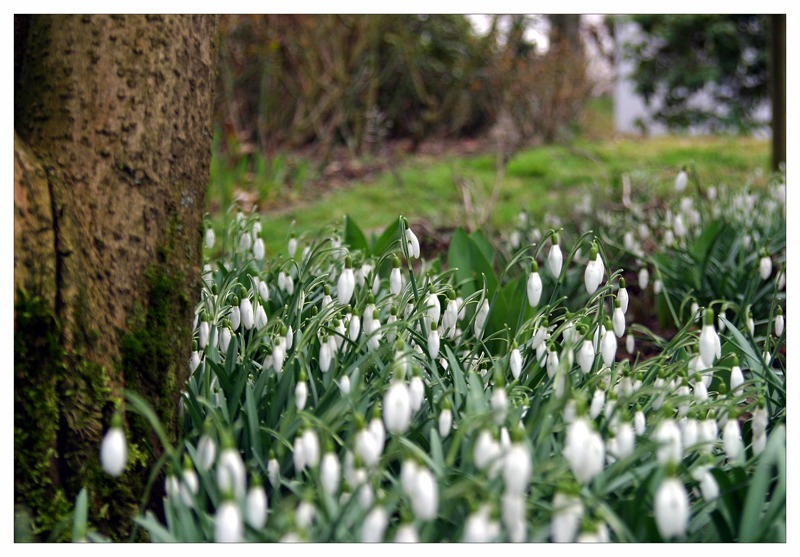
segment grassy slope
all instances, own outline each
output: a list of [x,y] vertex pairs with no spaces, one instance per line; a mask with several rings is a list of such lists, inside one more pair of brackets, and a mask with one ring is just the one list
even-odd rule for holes
[[[656,193],[670,187],[680,166],[694,164],[702,185],[743,183],[757,169],[768,171],[769,145],[767,141],[746,137],[682,137],[599,139],[598,128],[610,126],[608,110],[594,110],[581,139],[568,146],[544,146],[518,152],[510,161],[490,225],[502,229],[512,222],[521,209],[525,208],[535,218],[540,218],[549,210],[563,217],[569,214],[572,206],[588,188],[602,188],[619,199],[622,173],[630,173],[633,188]],[[273,253],[284,248],[291,228],[299,234],[317,230],[324,224],[338,221],[347,213],[366,231],[381,229],[399,214],[407,215],[413,223],[424,219],[434,226],[451,226],[464,224],[464,211],[457,180],[466,179],[475,185],[477,205],[488,198],[495,176],[494,157],[489,154],[470,158],[453,156],[434,159],[429,157],[413,156],[406,159],[397,170],[401,183],[388,171],[367,183],[355,183],[311,199],[306,199],[262,218],[268,252]],[[215,215],[214,222],[221,229],[222,215]]]

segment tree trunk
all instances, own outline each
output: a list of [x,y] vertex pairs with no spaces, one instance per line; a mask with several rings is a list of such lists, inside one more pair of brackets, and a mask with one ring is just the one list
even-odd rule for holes
[[774,14],[769,16],[770,24],[770,46],[769,69],[770,75],[769,79],[772,111],[772,170],[778,170],[781,164],[786,162],[786,14]]
[[95,528],[120,540],[130,530],[160,448],[151,438],[151,428],[132,412],[126,415],[129,455],[127,471],[118,480],[103,474],[99,462],[99,446],[115,408],[122,407],[122,389],[137,391],[154,407],[166,429],[174,438],[179,391],[188,375],[194,301],[200,286],[202,219],[211,152],[211,121],[217,45],[215,16],[15,16],[15,84],[15,503],[29,509],[38,536],[52,535],[84,485],[90,494],[89,519]]

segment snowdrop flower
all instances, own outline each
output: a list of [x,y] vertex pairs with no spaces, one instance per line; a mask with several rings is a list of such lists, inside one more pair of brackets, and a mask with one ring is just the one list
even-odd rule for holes
[[489,311],[489,305],[488,300],[484,298],[478,311],[475,318],[474,328],[475,334],[478,339],[482,338],[485,327],[486,321]]
[[531,264],[531,271],[529,274],[527,281],[527,297],[530,307],[536,307],[540,300],[542,292],[542,282],[538,270],[538,264],[534,259]]
[[748,310],[746,320],[746,326],[751,336],[755,335],[754,334],[754,321],[751,313],[749,309]]
[[662,465],[679,464],[682,458],[683,449],[681,432],[674,420],[670,418],[666,418],[657,426],[655,434],[655,440],[659,445],[657,452],[657,458]]
[[558,370],[559,364],[559,357],[554,344],[551,344],[547,356],[546,367],[548,378],[553,378]]
[[440,413],[439,417],[438,426],[439,435],[443,439],[447,437],[451,429],[453,416],[449,400],[445,398],[444,407]]
[[692,472],[692,476],[700,485],[701,494],[706,501],[712,501],[718,498],[719,494],[719,486],[710,471],[710,466],[706,465],[702,465]]
[[595,356],[595,352],[592,343],[588,338],[585,337],[578,352],[577,359],[582,372],[587,375],[590,372],[594,362]]
[[431,323],[436,323],[438,324],[441,313],[441,308],[439,300],[437,294],[431,293],[427,296],[425,304],[427,316]]
[[675,189],[678,194],[682,193],[685,189],[688,183],[688,176],[686,170],[682,169],[676,177],[675,182]]
[[653,291],[655,295],[657,295],[661,293],[663,288],[663,284],[661,280],[660,279],[656,279],[653,284]]
[[223,449],[221,453],[217,467],[216,479],[221,492],[226,492],[231,491],[238,500],[245,495],[246,474],[245,467],[240,454],[236,448],[232,437],[227,433],[223,435]]
[[411,523],[403,523],[398,528],[395,534],[394,543],[418,543],[419,541],[415,526]]
[[319,363],[321,373],[326,373],[330,368],[332,357],[331,345],[328,341],[328,337],[326,335],[321,343],[320,347],[319,356]]
[[268,284],[264,281],[258,280],[258,291],[259,295],[264,303],[268,302],[270,298]]
[[337,284],[337,298],[339,303],[343,305],[349,304],[352,298],[355,287],[355,279],[352,267],[352,259],[348,254],[345,259],[345,267],[339,277]]
[[302,530],[308,529],[314,521],[315,513],[315,509],[313,503],[309,500],[312,496],[308,493],[306,493],[305,498],[298,506],[295,511],[295,520],[298,527]]
[[225,498],[217,510],[214,521],[215,527],[215,542],[220,543],[237,543],[241,541],[244,531],[241,514],[238,506],[232,498]]
[[322,486],[325,492],[330,496],[334,496],[338,489],[341,473],[341,469],[339,461],[335,454],[329,450],[323,457],[322,460],[320,473]]
[[421,468],[416,472],[414,486],[410,500],[412,509],[416,518],[420,520],[433,520],[437,514],[438,506],[438,487],[434,475],[426,468]]
[[559,278],[561,272],[563,261],[563,256],[558,243],[558,235],[557,233],[552,236],[552,244],[548,256],[548,265],[550,273],[557,279]]
[[532,336],[531,345],[531,349],[538,350],[540,346],[543,346],[545,340],[548,335],[548,321],[545,317],[541,322],[538,327],[536,327]]
[[215,241],[215,233],[214,228],[210,227],[206,229],[205,236],[205,243],[208,250],[210,250],[214,247]]
[[421,408],[422,402],[424,399],[424,385],[419,374],[419,369],[415,367],[413,371],[413,376],[410,382],[409,389],[411,408],[412,412],[416,412]]
[[200,322],[199,331],[199,346],[201,350],[205,348],[209,344],[210,331],[210,327],[208,322],[208,318],[204,312]]
[[629,354],[633,354],[635,347],[635,339],[632,333],[629,333],[626,337],[625,345],[627,353]]
[[513,376],[515,380],[519,378],[521,372],[522,366],[522,357],[519,348],[517,348],[515,343],[514,348],[513,348],[509,357],[509,366]]
[[502,518],[508,532],[511,543],[521,543],[525,541],[527,534],[527,526],[525,514],[526,501],[524,495],[509,492],[505,492],[502,497]]
[[558,543],[572,543],[576,538],[583,514],[583,506],[578,494],[578,490],[577,486],[570,486],[566,488],[563,486],[558,488],[554,497],[552,505],[553,509],[553,513],[551,519],[551,533],[552,541]]
[[369,431],[363,423],[363,418],[361,418],[362,426],[356,436],[355,445],[356,453],[361,459],[365,466],[369,468],[374,468],[377,464],[381,455],[381,450],[378,446],[374,437]]
[[233,331],[237,331],[241,323],[241,310],[240,310],[238,297],[233,297],[233,305],[231,309],[230,319],[231,321],[231,328]]
[[625,331],[625,318],[623,310],[621,308],[621,303],[618,297],[615,301],[615,308],[613,314],[612,321],[614,333],[618,338],[622,337]]
[[683,221],[683,217],[681,213],[678,213],[675,217],[674,223],[673,228],[674,226],[674,234],[679,238],[685,237],[687,233],[687,229]]
[[420,246],[419,241],[417,237],[414,233],[408,226],[406,220],[406,234],[405,232],[407,251],[409,256],[416,259],[420,258]]
[[710,308],[706,310],[703,322],[703,326],[700,334],[699,343],[699,351],[703,364],[707,368],[712,366],[715,358],[721,357],[721,346],[719,336],[714,327],[714,312]]
[[268,324],[268,319],[265,310],[261,304],[257,304],[255,314],[255,326],[258,331],[262,329]]
[[617,458],[625,458],[633,454],[635,446],[635,434],[634,429],[631,423],[625,420],[620,423],[616,433],[617,445]]
[[263,240],[260,237],[255,240],[253,247],[253,253],[256,260],[261,261],[264,259],[265,253],[265,248]]
[[585,417],[578,417],[567,429],[566,443],[563,452],[569,463],[570,468],[578,481],[583,484],[589,483],[603,468],[605,453],[605,447],[601,436],[591,428]]
[[610,540],[608,529],[605,523],[602,522],[598,523],[584,524],[584,530],[582,530],[576,541],[579,543],[608,543]]
[[240,303],[240,308],[241,320],[244,327],[249,330],[253,327],[254,323],[254,313],[252,303],[249,297],[244,297]]
[[637,435],[641,436],[644,434],[646,427],[646,419],[641,407],[637,404],[634,416],[634,429]]
[[617,348],[617,343],[616,338],[613,333],[613,327],[610,320],[606,318],[605,329],[603,333],[600,344],[601,344],[600,349],[603,361],[606,367],[610,367],[614,364]]
[[617,293],[617,299],[619,300],[622,311],[626,315],[629,303],[629,295],[626,286],[626,282],[624,278],[620,277],[619,282],[619,289]]
[[638,283],[640,290],[644,291],[647,287],[649,282],[649,272],[647,267],[642,267],[639,272],[638,277]]
[[216,444],[212,436],[212,425],[209,419],[205,421],[203,428],[203,433],[200,438],[197,447],[197,460],[196,465],[199,470],[205,471],[211,468],[216,456]]
[[742,384],[744,383],[744,379],[742,371],[739,365],[738,357],[734,353],[733,358],[733,364],[731,368],[730,379],[730,389],[732,393],[737,394],[742,391]]
[[228,347],[231,339],[232,334],[231,330],[227,326],[223,326],[220,335],[220,348],[223,353],[227,354]]
[[349,377],[347,375],[343,375],[339,382],[339,387],[343,395],[346,396],[350,394],[351,390],[351,385]]
[[759,273],[762,279],[763,280],[767,280],[772,272],[772,263],[771,259],[766,251],[762,250],[761,257],[759,261]]
[[376,404],[373,408],[372,418],[368,426],[368,430],[373,437],[380,453],[384,448],[386,432],[381,417],[381,413],[380,404]]
[[258,530],[262,528],[266,522],[268,501],[266,493],[263,487],[259,476],[255,475],[251,477],[251,485],[248,491],[246,499],[246,510],[247,508],[246,518],[249,525]]
[[765,434],[768,423],[768,414],[766,408],[765,401],[763,397],[759,397],[757,409],[753,412],[751,425],[753,434],[755,436],[760,436]]
[[530,451],[523,445],[522,440],[523,434],[519,429],[515,429],[512,433],[514,440],[510,448],[503,459],[503,475],[506,492],[518,495],[524,495],[528,487],[533,469],[532,461]]
[[494,464],[499,458],[502,450],[499,443],[494,439],[488,430],[484,429],[479,434],[474,448],[473,459],[476,466],[479,470],[485,470],[490,464]]
[[603,272],[603,264],[598,252],[598,249],[594,243],[590,251],[589,260],[584,273],[584,284],[588,294],[590,295],[594,293],[597,289],[602,280]]
[[284,344],[279,341],[274,343],[273,347],[272,360],[272,364],[275,371],[279,376],[282,373],[284,361],[286,356],[285,351]]
[[[292,276],[291,275],[287,275],[285,283],[285,287],[286,291],[291,296],[294,292],[294,280]],[[301,309],[302,304],[303,303],[299,304],[300,308]],[[302,292],[301,294],[301,300],[302,298]]]
[[288,252],[290,257],[294,257],[295,254],[298,246],[298,242],[296,236],[292,233],[288,242]]
[[604,386],[602,383],[594,392],[590,405],[589,414],[592,419],[596,419],[600,414],[605,404],[605,393]]
[[184,455],[184,465],[182,473],[182,480],[179,487],[180,495],[181,500],[186,507],[194,507],[194,496],[196,496],[199,490],[199,479],[195,471],[190,458],[188,455]]
[[495,386],[491,395],[490,404],[494,414],[494,420],[497,425],[501,425],[505,421],[508,410],[508,399],[503,380],[501,375],[497,374],[495,378]]
[[782,307],[778,306],[776,312],[777,310],[777,314],[775,317],[774,324],[774,328],[773,332],[776,337],[780,337],[782,335],[784,328],[784,319]]
[[400,266],[400,261],[398,257],[394,255],[393,259],[392,268],[390,275],[390,291],[394,296],[398,295],[402,288],[402,278]]
[[732,410],[723,429],[723,448],[729,461],[733,463],[738,463],[740,458],[744,456],[744,446],[742,440],[737,414]]
[[280,474],[280,467],[279,463],[276,458],[273,450],[270,450],[269,460],[267,465],[268,477],[273,488],[277,488],[279,484]]
[[361,328],[361,321],[359,315],[351,315],[348,325],[348,337],[353,343],[357,340],[360,334]]
[[201,358],[198,349],[197,341],[193,340],[192,343],[192,352],[190,360],[190,373],[193,373],[199,366],[201,362]]
[[127,460],[127,444],[124,432],[122,426],[122,416],[117,412],[112,419],[111,426],[105,435],[101,444],[100,453],[100,460],[104,472],[114,477],[119,477],[123,472],[126,466]]
[[491,510],[488,504],[484,504],[479,509],[468,516],[464,530],[464,535],[463,542],[470,543],[486,543],[494,541],[500,535],[500,528],[498,523],[491,519]]
[[662,538],[667,539],[684,536],[688,526],[689,514],[689,503],[688,494],[682,483],[673,475],[663,480],[656,493],[654,503],[654,510],[657,527]]
[[318,436],[314,430],[309,427],[302,433],[303,455],[305,463],[308,467],[314,468],[319,464],[320,452]]
[[409,497],[411,497],[416,485],[416,476],[420,468],[414,460],[410,458],[405,458],[402,463],[400,477],[402,487],[405,494]]
[[437,328],[436,322],[435,321],[431,323],[431,328],[428,334],[428,352],[432,360],[436,360],[438,356],[440,347],[440,339],[439,334]]
[[388,525],[388,516],[386,511],[380,503],[374,506],[363,522],[361,532],[361,543],[379,543],[383,541],[385,532]]

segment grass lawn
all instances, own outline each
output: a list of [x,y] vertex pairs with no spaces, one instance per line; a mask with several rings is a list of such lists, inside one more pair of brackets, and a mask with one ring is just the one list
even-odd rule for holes
[[[634,191],[657,194],[668,191],[681,165],[693,165],[702,185],[746,184],[757,170],[767,173],[769,166],[769,141],[749,137],[717,136],[710,137],[598,138],[599,133],[585,133],[570,145],[543,146],[520,151],[510,160],[499,192],[497,204],[487,223],[489,229],[506,229],[523,207],[537,220],[549,211],[565,218],[586,190],[599,188],[614,199],[620,199],[622,174],[629,173]],[[411,155],[402,160],[394,173],[386,171],[366,182],[354,182],[327,192],[302,196],[261,216],[268,255],[284,249],[291,229],[299,235],[319,229],[322,225],[340,221],[346,213],[366,231],[379,231],[400,214],[407,215],[412,224],[425,219],[433,228],[465,225],[465,211],[459,183],[469,182],[474,193],[474,206],[486,207],[496,175],[494,155],[472,157]],[[609,126],[603,110],[598,110],[590,126]],[[222,229],[224,215],[216,214],[211,217],[218,231]],[[212,185],[209,195],[218,195],[219,188]]]

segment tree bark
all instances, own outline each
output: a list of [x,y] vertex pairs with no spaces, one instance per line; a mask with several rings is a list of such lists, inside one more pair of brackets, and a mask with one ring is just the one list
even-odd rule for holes
[[211,123],[217,47],[217,21],[215,16],[54,16],[15,17],[15,78],[15,503],[29,508],[38,535],[51,534],[83,485],[90,494],[90,522],[98,529],[119,539],[130,529],[160,447],[151,440],[151,427],[129,412],[126,417],[130,459],[125,474],[117,480],[102,473],[99,463],[99,445],[115,408],[122,408],[122,389],[137,391],[155,409],[171,436],[175,437],[178,394],[188,375],[193,304],[200,282],[202,219],[211,152]]
[[769,16],[770,24],[770,39],[769,76],[772,113],[772,169],[777,171],[786,161],[786,14],[774,14]]

